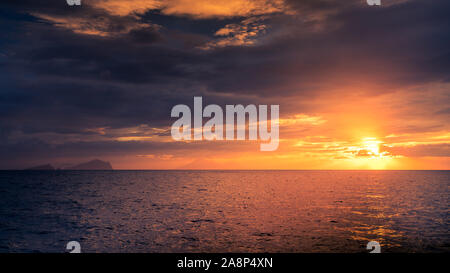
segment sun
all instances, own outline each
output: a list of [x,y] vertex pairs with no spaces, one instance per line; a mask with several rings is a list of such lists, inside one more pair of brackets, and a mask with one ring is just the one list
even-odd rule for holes
[[380,156],[383,154],[380,154],[380,144],[383,142],[378,140],[377,139],[372,137],[368,137],[363,139],[362,148],[363,149],[367,151],[367,153],[373,156]]
[[375,137],[366,137],[361,139],[359,143],[355,146],[351,147],[352,149],[353,156],[350,160],[352,167],[355,167],[363,169],[372,169],[376,170],[385,169],[389,167],[393,162],[394,158],[390,155],[388,151],[383,151],[382,147],[384,142],[379,139]]

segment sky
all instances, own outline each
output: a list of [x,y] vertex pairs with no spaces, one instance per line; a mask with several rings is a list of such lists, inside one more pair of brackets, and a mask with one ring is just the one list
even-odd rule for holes
[[[68,6],[66,1],[3,0],[0,4],[0,169],[20,169],[49,163],[59,168],[96,158],[109,161],[117,169],[450,169],[450,2],[446,0],[382,0],[382,6],[368,6],[364,0],[325,0],[82,0],[82,6]],[[169,131],[175,119],[170,116],[172,107],[178,104],[193,106],[193,96],[202,96],[204,104],[280,105],[280,145],[277,151],[261,152],[259,141],[174,141]]]

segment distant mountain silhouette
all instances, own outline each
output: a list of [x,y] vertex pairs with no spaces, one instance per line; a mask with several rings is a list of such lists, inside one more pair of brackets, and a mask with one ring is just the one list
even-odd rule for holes
[[50,164],[44,164],[46,165],[41,165],[33,167],[32,167],[25,170],[55,170],[55,168]]
[[93,160],[88,162],[65,168],[67,170],[113,170],[113,169],[110,163],[105,161],[97,160],[99,159],[95,159]]

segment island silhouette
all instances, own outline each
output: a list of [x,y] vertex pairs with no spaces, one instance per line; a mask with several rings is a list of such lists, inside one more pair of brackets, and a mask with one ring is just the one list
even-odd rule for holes
[[45,165],[40,165],[36,166],[26,169],[27,170],[55,170],[55,168],[50,164],[43,164]]
[[95,159],[90,161],[67,167],[59,169],[55,168],[53,165],[49,164],[40,165],[25,169],[28,170],[113,170],[113,168],[110,162],[97,159]]

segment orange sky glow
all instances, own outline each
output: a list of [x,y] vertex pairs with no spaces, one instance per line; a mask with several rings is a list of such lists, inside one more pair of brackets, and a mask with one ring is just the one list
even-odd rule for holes
[[[436,92],[418,92],[414,94],[397,92],[362,98],[356,94],[349,94],[348,97],[324,98],[319,97],[306,102],[314,108],[314,114],[294,113],[280,118],[280,146],[276,152],[261,152],[258,147],[259,141],[217,141],[185,142],[186,152],[181,149],[172,154],[150,154],[117,159],[121,167],[125,169],[133,168],[144,169],[150,168],[161,169],[321,169],[365,169],[369,170],[440,169],[449,169],[450,158],[445,156],[450,144],[450,133],[446,119],[439,120],[426,109],[419,108],[414,104],[420,101],[420,105],[433,105],[433,101],[440,99]],[[155,136],[151,137],[140,135],[139,130],[134,129],[128,138],[119,137],[118,141],[140,141],[173,142],[170,136],[165,137]],[[433,91],[443,87],[434,87]],[[445,97],[445,91],[440,96]],[[148,132],[145,128],[142,132]]]

